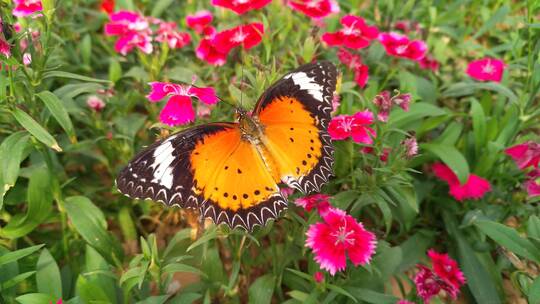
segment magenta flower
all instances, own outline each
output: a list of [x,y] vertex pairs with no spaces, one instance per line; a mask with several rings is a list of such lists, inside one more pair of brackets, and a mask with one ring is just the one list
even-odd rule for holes
[[322,18],[327,16],[332,13],[336,13],[340,11],[338,3],[334,0],[289,0],[288,4],[292,9],[300,12],[314,19]]
[[405,155],[407,158],[411,158],[417,155],[418,153],[418,144],[416,138],[413,136],[411,136],[403,141],[402,144],[405,148]]
[[502,78],[503,73],[506,66],[502,60],[495,59],[491,58],[484,58],[482,59],[476,60],[469,63],[466,71],[469,76],[474,79],[481,81],[489,81],[500,82]]
[[29,53],[27,52],[23,54],[23,56],[22,60],[24,65],[27,66],[31,64],[32,62],[32,55]]
[[194,111],[191,98],[195,97],[206,104],[216,104],[219,100],[213,88],[199,88],[191,86],[183,86],[178,84],[158,82],[150,82],[151,92],[146,96],[150,102],[156,102],[169,96],[170,97],[160,114],[160,121],[165,124],[172,126],[189,123],[195,119],[195,111]]
[[376,39],[379,33],[377,27],[373,26],[367,26],[363,18],[352,15],[347,15],[341,18],[340,23],[342,24],[343,28],[337,32],[333,33],[327,33],[323,34],[322,39],[328,46],[344,46],[353,49],[360,49],[369,46],[371,40]]
[[540,175],[540,170],[539,168],[535,168],[535,169],[527,174],[528,178],[528,179],[524,184],[525,188],[527,192],[530,197],[540,196],[540,179],[539,181]]
[[135,12],[127,11],[120,11],[110,15],[110,22],[105,25],[105,34],[109,36],[117,36],[119,37],[115,45],[115,51],[125,56],[135,48],[137,48],[144,53],[149,54],[153,52],[152,40],[151,36],[152,32],[149,27],[148,19]]
[[181,48],[185,46],[190,43],[191,37],[188,33],[179,31],[175,22],[161,22],[158,29],[157,34],[156,41],[168,44],[170,48],[175,49]]
[[288,199],[288,197],[294,193],[294,189],[292,188],[286,187],[282,187],[284,188],[280,188],[280,192],[282,196],[286,199]]
[[212,5],[223,7],[231,10],[240,15],[245,13],[248,11],[256,9],[260,9],[268,4],[273,0],[212,0]]
[[401,299],[402,300],[400,300],[395,304],[415,304],[415,303],[410,301]]
[[438,295],[441,290],[441,284],[438,282],[437,277],[434,272],[430,269],[422,265],[418,265],[419,270],[414,278],[414,282],[416,287],[418,296],[422,298],[425,303],[429,303],[430,299],[435,296]]
[[[9,58],[11,55],[11,47],[9,43],[2,37],[4,36],[0,36],[0,54],[1,54],[7,58]],[[0,25],[1,27],[1,23]]]
[[481,199],[487,192],[491,191],[491,185],[487,180],[474,174],[470,174],[466,184],[461,184],[455,173],[447,166],[441,163],[436,163],[432,165],[432,169],[435,175],[440,179],[447,182],[450,189],[449,194],[459,201],[462,201],[466,199]]
[[316,283],[321,283],[324,279],[324,274],[322,272],[318,271],[313,275],[313,276]]
[[224,50],[218,49],[211,38],[207,38],[201,40],[195,52],[197,57],[202,60],[210,64],[218,66],[225,64],[228,55],[230,50]]
[[505,150],[506,154],[512,157],[518,168],[522,170],[528,167],[537,167],[540,162],[540,144],[533,142],[530,141],[510,147]]
[[210,11],[205,10],[201,10],[203,11],[199,11],[192,15],[188,15],[186,16],[186,20],[187,26],[191,28],[196,32],[201,35],[204,31],[204,29],[208,27],[212,21],[213,20],[213,16]]
[[416,33],[420,33],[421,29],[418,23],[419,22],[407,20],[399,20],[394,23],[394,28],[398,30],[400,30],[405,33],[409,33],[411,31],[415,31]]
[[377,136],[375,130],[369,127],[374,121],[373,114],[368,110],[359,112],[353,115],[339,115],[333,118],[329,123],[328,132],[333,140],[343,140],[349,137],[351,137],[355,143],[373,144],[373,138]]
[[331,206],[329,200],[331,196],[324,194],[313,194],[315,195],[310,195],[299,198],[293,202],[298,206],[303,207],[306,211],[310,212],[314,208],[316,208],[319,214],[323,216],[330,210]]
[[312,249],[315,256],[315,261],[320,265],[321,269],[325,269],[333,276],[337,271],[345,270],[347,255],[355,266],[369,263],[375,251],[376,243],[375,235],[371,232],[365,229],[362,224],[358,222],[344,211],[336,208],[331,208],[323,217],[324,222],[316,223],[310,226],[307,232],[306,246]]
[[432,262],[432,266],[433,270],[438,277],[443,280],[446,284],[442,285],[442,288],[455,300],[459,292],[460,287],[465,283],[465,278],[463,274],[459,268],[457,262],[449,257],[449,255],[445,253],[446,254],[437,253],[432,249],[428,251],[428,255]]
[[424,41],[418,40],[410,40],[407,36],[392,32],[388,33],[381,33],[378,38],[388,54],[392,56],[406,58],[417,61],[421,60],[425,55],[427,51],[427,46]]
[[42,11],[42,1],[40,0],[13,0],[15,7],[12,12],[14,16],[21,17],[25,17],[34,14],[35,12]]
[[93,95],[92,95],[88,97],[86,102],[88,107],[93,110],[97,112],[100,112],[105,107],[105,103],[102,99],[97,96]]

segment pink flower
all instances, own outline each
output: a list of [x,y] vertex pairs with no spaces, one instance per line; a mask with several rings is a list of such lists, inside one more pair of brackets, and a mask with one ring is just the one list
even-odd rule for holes
[[338,3],[334,0],[289,0],[288,4],[292,9],[300,12],[312,18],[322,18],[327,16],[332,13],[336,13],[339,12],[339,7]]
[[213,108],[213,105],[207,105],[203,103],[201,103],[197,105],[196,112],[196,116],[199,118],[205,118],[209,117]]
[[181,48],[185,46],[190,43],[191,39],[190,33],[182,32],[178,31],[176,23],[172,22],[162,22],[159,26],[157,33],[156,41],[168,44],[170,48]]
[[396,105],[400,107],[405,111],[409,111],[409,107],[412,97],[410,93],[407,93],[403,94],[399,94],[395,95],[392,99],[392,102]]
[[326,269],[332,276],[337,272],[345,269],[347,255],[355,266],[369,263],[375,251],[376,243],[375,235],[371,232],[366,230],[361,223],[357,222],[353,217],[347,214],[343,210],[332,208],[323,216],[324,222],[317,223],[310,226],[306,234],[307,235],[306,246],[312,249],[315,256],[315,261],[320,265],[321,269]]
[[23,56],[23,64],[26,66],[30,65],[32,62],[32,57],[30,53],[24,53]]
[[506,66],[502,60],[495,59],[491,58],[484,58],[482,59],[476,60],[469,63],[467,69],[467,73],[470,77],[480,81],[489,81],[500,82],[502,78],[503,73]]
[[280,192],[283,197],[287,199],[288,197],[294,193],[294,189],[287,187],[282,187],[284,188],[280,188]]
[[333,118],[329,123],[328,132],[333,140],[343,140],[349,137],[351,137],[355,143],[373,144],[373,139],[376,135],[376,131],[368,126],[374,122],[373,115],[369,110],[358,112],[353,115],[339,115]]
[[388,33],[381,33],[378,38],[388,54],[392,56],[406,58],[417,61],[421,60],[425,55],[427,51],[427,46],[424,41],[419,40],[415,40],[411,41],[407,36],[392,32]]
[[416,303],[406,300],[400,300],[395,304],[414,304]]
[[357,84],[362,88],[366,85],[369,77],[369,67],[363,64],[359,55],[353,54],[345,49],[340,47],[337,54],[340,61],[354,72],[354,79]]
[[115,5],[115,0],[102,0],[100,6],[100,10],[105,13],[109,15],[113,13]]
[[429,69],[435,72],[439,70],[440,63],[431,55],[427,54],[426,56],[419,61],[418,62],[419,66],[423,69]]
[[374,103],[378,110],[378,119],[381,121],[386,122],[388,119],[389,114],[392,107],[392,101],[390,92],[385,90],[385,91],[380,92],[379,94],[375,96],[372,102]]
[[207,62],[210,64],[218,66],[225,64],[228,55],[230,50],[228,49],[226,50],[218,49],[211,38],[201,40],[199,45],[196,49],[196,55],[198,58]]
[[183,86],[178,84],[158,82],[150,82],[151,92],[146,96],[150,102],[156,102],[168,96],[171,96],[160,114],[160,120],[164,123],[173,126],[181,124],[185,124],[191,122],[195,119],[195,112],[193,108],[191,98],[195,97],[206,104],[216,104],[219,100],[213,88],[199,88],[192,86]]
[[294,203],[298,206],[303,207],[306,211],[310,212],[315,207],[321,216],[325,214],[330,210],[331,206],[329,200],[331,196],[324,194],[315,194],[306,196],[296,199]]
[[459,268],[457,262],[449,257],[448,254],[443,254],[437,253],[432,249],[428,251],[428,255],[432,262],[432,266],[433,270],[438,277],[446,283],[441,286],[455,301],[459,292],[460,287],[465,283],[465,278],[463,274]]
[[417,155],[418,153],[418,144],[416,138],[413,136],[411,136],[403,141],[402,144],[405,148],[405,155],[407,158],[411,158]]
[[259,9],[265,6],[273,0],[212,0],[212,5],[223,7],[232,10],[236,13],[240,15],[245,13],[250,10]]
[[88,107],[97,112],[99,112],[105,107],[105,103],[102,99],[97,96],[93,95],[92,95],[88,97],[86,102]]
[[340,105],[340,95],[338,94],[334,94],[332,101],[332,110],[331,114],[334,114],[338,109]]
[[356,49],[360,49],[369,46],[371,40],[377,39],[378,33],[378,29],[374,26],[367,26],[363,18],[352,15],[345,15],[340,21],[343,27],[342,29],[334,33],[327,33],[323,34],[322,39],[324,42],[330,46],[338,46],[342,45],[349,48]]
[[432,169],[434,173],[438,178],[447,182],[450,189],[449,194],[459,201],[462,201],[466,199],[479,199],[483,197],[485,193],[491,191],[491,186],[489,182],[485,179],[474,174],[470,174],[468,180],[464,185],[460,184],[459,180],[455,173],[447,166],[441,163],[436,163],[432,165]]
[[316,283],[321,283],[324,279],[324,274],[322,272],[318,271],[313,275],[313,276]]
[[394,28],[402,31],[405,33],[407,33],[413,30],[416,32],[420,32],[421,29],[418,23],[418,22],[407,20],[399,20],[401,21],[396,21],[394,24]]
[[41,0],[14,0],[15,7],[12,12],[14,16],[21,17],[25,17],[34,14],[35,12],[42,11],[42,4]]
[[540,162],[540,144],[533,142],[529,141],[524,143],[516,145],[506,149],[505,152],[508,155],[512,157],[518,168],[522,170],[528,167],[537,167]]
[[418,265],[419,270],[414,278],[414,282],[417,290],[417,294],[422,298],[425,303],[429,303],[430,299],[435,296],[438,295],[441,290],[441,284],[439,283],[435,274],[432,270],[422,265]]
[[213,16],[210,11],[204,10],[196,12],[194,15],[188,15],[186,16],[186,20],[187,26],[195,30],[198,34],[202,34],[205,28],[209,26],[213,19]]
[[534,170],[530,171],[527,175],[528,179],[524,182],[524,186],[530,198],[531,197],[540,196],[540,169],[538,168],[534,168]]
[[144,17],[135,12],[127,11],[120,11],[110,15],[110,22],[105,25],[105,34],[109,36],[120,36],[115,45],[115,50],[124,56],[136,47],[144,53],[149,54],[153,51],[151,32],[147,18]]

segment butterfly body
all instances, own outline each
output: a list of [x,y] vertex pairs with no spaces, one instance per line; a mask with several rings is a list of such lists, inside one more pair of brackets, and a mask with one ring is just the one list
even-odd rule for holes
[[198,126],[182,131],[154,144],[137,155],[119,175],[117,184],[120,191],[133,198],[147,198],[186,208],[199,208],[203,217],[211,217],[216,223],[225,223],[232,227],[240,227],[250,230],[256,225],[264,225],[268,220],[276,218],[287,206],[287,202],[280,192],[279,184],[283,183],[304,193],[319,191],[321,186],[327,182],[332,172],[333,148],[326,130],[330,118],[331,104],[337,80],[337,71],[330,62],[319,62],[303,66],[285,76],[266,91],[261,97],[251,115],[240,109],[238,123],[211,123]]

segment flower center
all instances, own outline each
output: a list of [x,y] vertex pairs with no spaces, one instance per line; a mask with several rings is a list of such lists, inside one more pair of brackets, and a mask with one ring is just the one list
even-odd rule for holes
[[494,70],[494,66],[492,65],[490,61],[488,61],[482,68],[482,72],[488,74],[493,74]]
[[353,234],[353,231],[348,231],[347,232],[346,225],[339,227],[339,230],[331,234],[331,236],[335,238],[335,245],[341,244],[346,245],[354,245],[354,239],[349,237]]
[[236,0],[232,2],[234,3],[232,4],[236,5],[240,5],[248,3],[250,0]]
[[320,2],[322,1],[320,0],[313,0],[311,1],[310,1],[305,5],[309,8],[316,8],[318,7]]
[[408,47],[408,45],[400,45],[402,46],[398,46],[396,49],[396,53],[399,54],[404,54],[406,51]]
[[243,42],[248,35],[242,32],[243,31],[238,31],[240,32],[235,33],[231,40],[234,42],[239,43]]

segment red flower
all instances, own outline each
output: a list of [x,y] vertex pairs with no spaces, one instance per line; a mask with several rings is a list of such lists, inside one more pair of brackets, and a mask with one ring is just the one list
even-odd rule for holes
[[219,32],[215,35],[214,40],[215,45],[220,49],[231,49],[238,46],[242,45],[245,49],[249,49],[259,44],[262,40],[262,36],[264,33],[264,27],[262,23],[252,23],[246,25],[240,26],[230,29]]
[[102,99],[97,96],[93,95],[92,95],[88,97],[86,102],[88,107],[97,112],[100,112],[105,107],[105,103]]
[[343,48],[338,50],[338,57],[341,62],[348,67],[353,70],[354,74],[354,79],[357,84],[362,88],[366,86],[369,76],[369,67],[363,64],[359,55],[353,54]]
[[[9,58],[11,55],[11,47],[9,43],[2,37],[4,36],[0,36],[0,54],[1,54],[7,58]],[[0,25],[1,27],[1,23]]]
[[14,0],[15,7],[12,12],[14,16],[19,17],[25,17],[34,14],[35,12],[42,11],[42,1],[40,0]]
[[429,303],[430,299],[438,294],[441,290],[441,285],[438,281],[436,276],[434,272],[428,268],[422,265],[418,265],[419,270],[414,278],[414,282],[417,290],[417,294],[422,298],[425,303]]
[[315,276],[313,276],[316,283],[321,283],[324,279],[324,274],[322,272],[318,271],[313,275]]
[[527,192],[530,197],[540,196],[540,185],[539,181],[540,175],[540,169],[536,168],[535,169],[527,174],[528,178],[528,179],[524,184],[525,187]]
[[430,55],[428,53],[426,56],[419,61],[418,62],[419,66],[423,69],[429,69],[435,72],[439,70],[440,63]]
[[340,21],[343,27],[340,31],[333,33],[327,33],[323,34],[322,39],[325,43],[331,46],[336,46],[343,45],[346,47],[354,49],[360,49],[369,46],[371,40],[377,39],[378,33],[378,29],[374,26],[367,26],[363,18],[352,15],[345,15]]
[[110,15],[110,22],[105,25],[105,34],[109,36],[120,36],[115,45],[115,51],[119,52],[120,54],[125,55],[136,47],[144,53],[149,54],[153,51],[151,32],[147,18],[135,12],[127,11],[120,11]]
[[161,22],[158,29],[157,34],[156,41],[168,44],[170,48],[181,48],[185,46],[190,43],[191,37],[188,33],[179,31],[175,22]]
[[312,18],[322,18],[327,16],[332,13],[336,13],[339,12],[339,7],[338,3],[334,0],[289,0],[288,3],[291,8],[295,10],[299,11],[308,16]]
[[331,206],[329,200],[331,196],[324,194],[315,194],[296,199],[294,203],[298,206],[301,206],[309,212],[314,208],[317,208],[317,210],[321,216],[327,213]]
[[374,234],[364,228],[362,224],[358,222],[344,211],[336,208],[331,208],[323,217],[324,222],[317,223],[310,226],[307,232],[306,246],[312,249],[315,256],[315,261],[319,264],[322,269],[328,270],[332,276],[337,272],[345,269],[347,256],[355,266],[369,263],[375,251],[376,243],[376,239]]
[[463,274],[459,268],[457,262],[449,257],[448,254],[444,254],[438,253],[431,249],[427,252],[432,262],[432,266],[435,273],[438,277],[443,280],[446,284],[442,285],[443,289],[448,292],[453,299],[456,299],[459,292],[460,287],[465,283],[465,278]]
[[212,0],[212,5],[223,7],[232,10],[236,13],[240,15],[245,13],[248,11],[262,8],[273,0]]
[[438,178],[447,182],[450,189],[449,194],[459,201],[462,201],[466,199],[479,199],[483,197],[485,193],[491,191],[491,186],[489,182],[485,179],[474,174],[470,174],[468,180],[464,185],[460,184],[459,180],[455,173],[447,166],[441,163],[435,163],[432,167],[433,172]]
[[186,20],[187,26],[195,30],[198,34],[202,34],[203,33],[205,28],[209,26],[213,19],[213,15],[209,11],[205,10],[201,11],[199,11],[192,15],[188,15],[186,16]]
[[467,73],[470,77],[480,81],[489,81],[500,82],[502,78],[503,73],[506,66],[502,60],[495,59],[491,58],[484,58],[482,59],[473,61],[469,63],[467,69]]
[[211,38],[206,38],[201,40],[199,45],[196,49],[196,55],[198,58],[207,62],[210,64],[219,66],[225,64],[228,54],[230,50],[228,49],[224,50],[218,49]]
[[406,58],[417,61],[421,60],[425,56],[427,49],[426,43],[420,40],[415,40],[411,41],[408,37],[394,32],[388,33],[381,33],[379,36],[379,40],[385,49],[388,54],[392,56]]
[[328,132],[333,140],[343,140],[350,137],[357,143],[369,144],[373,144],[373,139],[376,135],[375,130],[369,127],[373,122],[373,114],[368,110],[359,112],[353,115],[339,115],[333,118],[329,123]]
[[115,6],[115,0],[102,0],[100,6],[100,10],[110,15],[111,14],[113,13]]
[[524,169],[528,167],[537,167],[540,162],[540,144],[533,142],[529,141],[524,143],[516,145],[506,149],[505,152],[508,155],[512,157],[519,169]]

